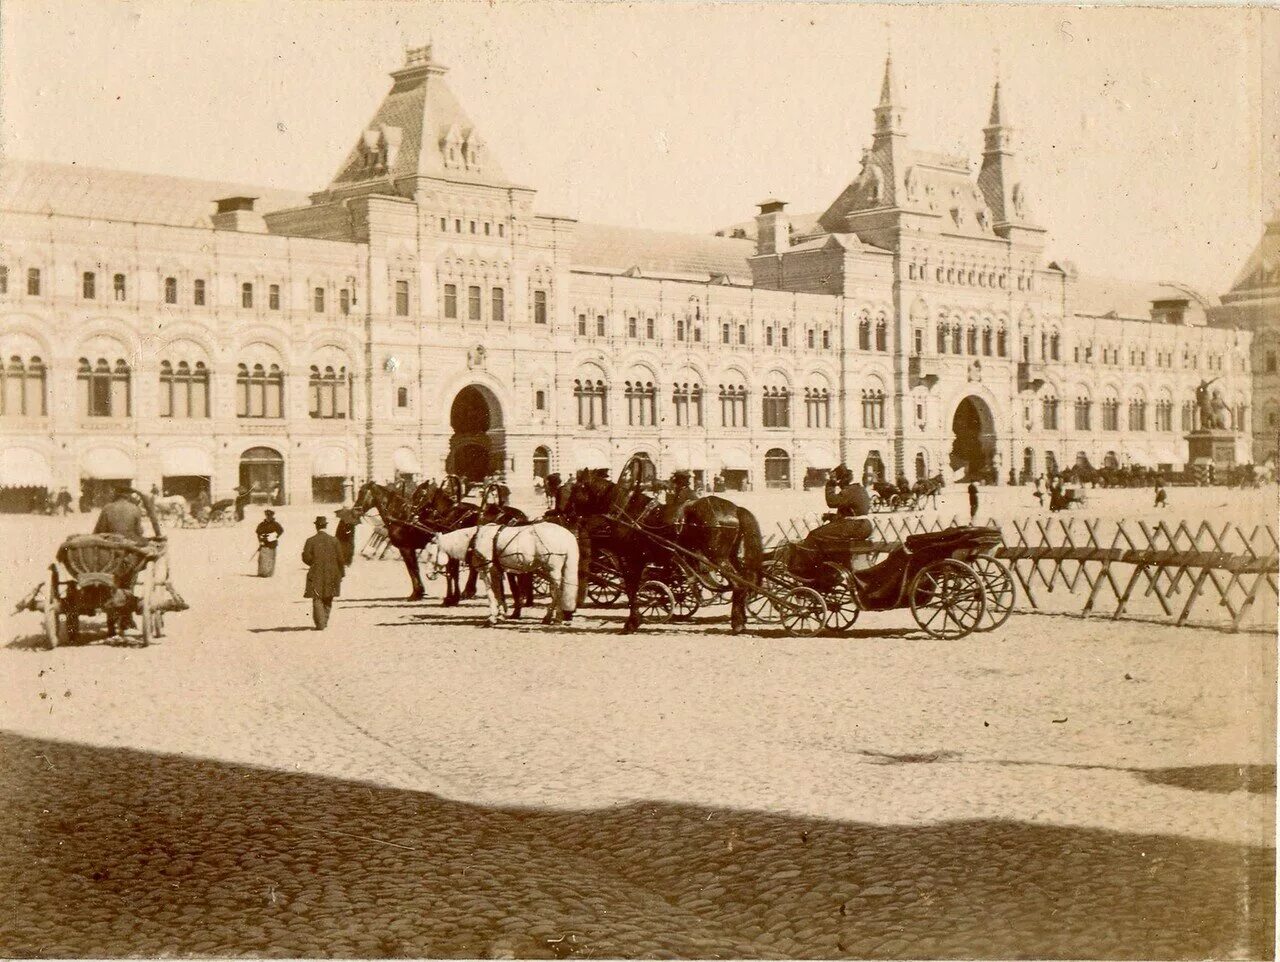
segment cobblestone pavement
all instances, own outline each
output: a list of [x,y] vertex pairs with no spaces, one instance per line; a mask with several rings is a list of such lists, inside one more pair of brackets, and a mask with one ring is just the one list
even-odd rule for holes
[[[398,601],[408,582],[397,563],[361,562],[352,570],[329,633],[309,632],[296,553],[312,511],[287,510],[285,552],[275,580],[246,577],[252,537],[243,529],[176,533],[172,549],[176,582],[194,608],[170,619],[171,635],[147,650],[94,643],[47,653],[30,644],[34,615],[0,624],[0,750],[0,956],[133,954],[556,957],[560,956],[1269,958],[1273,940],[1275,646],[1267,637],[1017,615],[999,632],[948,644],[927,640],[899,614],[870,619],[852,639],[785,639],[765,630],[733,638],[719,616],[621,639],[618,612],[587,612],[589,625],[550,633],[530,624],[482,628],[482,606],[452,611]],[[25,572],[8,594],[21,595],[51,555],[66,522],[41,520],[10,531]]]

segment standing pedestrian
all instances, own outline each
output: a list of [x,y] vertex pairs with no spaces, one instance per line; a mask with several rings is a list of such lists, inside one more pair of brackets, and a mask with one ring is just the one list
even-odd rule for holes
[[327,533],[327,517],[317,516],[315,520],[316,533],[305,541],[301,559],[308,567],[304,597],[313,600],[313,618],[316,630],[324,630],[328,623],[334,599],[340,595],[340,587],[344,572],[341,547],[337,539]]
[[1157,479],[1155,483],[1154,499],[1154,507],[1159,508],[1165,507],[1167,503],[1167,493],[1163,485],[1162,480]]
[[975,519],[978,508],[978,489],[976,483],[971,481],[967,487],[970,510],[971,522]]
[[244,520],[244,510],[251,500],[252,488],[244,484],[242,484],[236,488],[236,495],[234,503],[235,518],[237,522]]
[[1042,489],[1042,476],[1037,476],[1034,480],[1034,490],[1033,495],[1041,507],[1043,508],[1044,493]]
[[257,527],[255,531],[259,545],[258,552],[258,577],[273,577],[279,540],[283,533],[283,528],[275,519],[274,512],[268,509],[264,513],[264,519]]
[[339,521],[336,531],[336,538],[341,547],[342,561],[344,567],[349,567],[353,561],[355,550],[355,531],[357,520],[350,509],[343,508],[335,511]]

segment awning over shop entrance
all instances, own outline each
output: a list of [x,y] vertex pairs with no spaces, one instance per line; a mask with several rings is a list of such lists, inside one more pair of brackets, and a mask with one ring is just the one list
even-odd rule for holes
[[212,459],[207,452],[197,446],[181,446],[165,450],[162,457],[162,468],[164,476],[169,477],[191,476],[200,477],[212,477],[213,472]]
[[732,470],[751,470],[751,462],[749,456],[743,451],[739,449],[728,449],[720,452],[720,462],[723,469]]
[[574,462],[576,470],[610,468],[609,456],[599,449],[590,447],[577,447],[574,452]]
[[833,448],[825,444],[816,443],[808,445],[804,448],[804,456],[809,466],[820,469],[833,469],[840,463]]
[[81,477],[100,480],[132,480],[136,474],[135,467],[129,455],[115,448],[102,447],[89,450],[82,456],[80,472]]
[[313,457],[312,477],[344,477],[348,474],[346,453],[343,449],[335,447],[326,447],[318,450]]
[[393,466],[395,471],[404,474],[416,475],[421,474],[421,467],[416,454],[410,449],[406,447],[396,448],[393,454]]
[[48,461],[38,452],[32,449],[23,447],[6,447],[0,450],[0,487],[40,487],[51,488],[53,484],[52,472]]

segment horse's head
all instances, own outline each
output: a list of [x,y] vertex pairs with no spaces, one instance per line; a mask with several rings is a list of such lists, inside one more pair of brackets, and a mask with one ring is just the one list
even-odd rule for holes
[[371,481],[367,481],[360,488],[352,508],[358,518],[377,505],[377,485]]

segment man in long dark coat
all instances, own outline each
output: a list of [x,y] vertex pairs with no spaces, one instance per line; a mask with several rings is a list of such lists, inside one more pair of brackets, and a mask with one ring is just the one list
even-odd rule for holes
[[313,617],[316,629],[321,630],[326,628],[332,608],[334,598],[340,595],[340,587],[344,572],[341,546],[335,537],[327,533],[327,517],[317,516],[315,520],[316,533],[305,542],[301,558],[308,567],[304,597],[313,600]]

